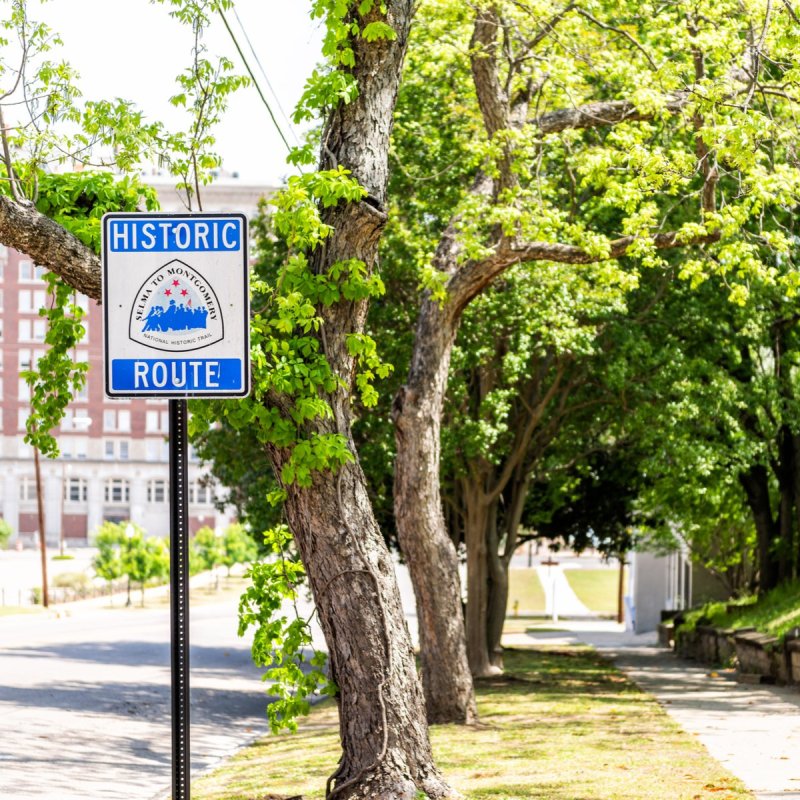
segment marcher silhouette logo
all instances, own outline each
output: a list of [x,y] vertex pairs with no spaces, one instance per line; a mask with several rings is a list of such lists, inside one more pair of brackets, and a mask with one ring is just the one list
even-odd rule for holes
[[186,352],[201,349],[220,341],[224,338],[224,324],[221,307],[213,288],[197,269],[177,259],[165,264],[148,277],[137,292],[131,309],[129,333],[130,339],[153,349],[175,352]]

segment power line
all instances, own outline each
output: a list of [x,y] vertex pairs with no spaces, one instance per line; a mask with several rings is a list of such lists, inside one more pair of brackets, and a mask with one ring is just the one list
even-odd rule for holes
[[260,97],[268,112],[270,117],[284,144],[290,153],[293,149],[286,138],[274,114],[270,105],[260,87],[234,33],[231,28],[223,11],[219,7],[219,13],[228,32]]
[[257,53],[251,41],[246,29],[239,16],[235,5],[233,11],[235,17],[243,34],[251,52],[257,64],[269,90],[273,95],[276,104],[290,132],[297,143],[301,144],[295,132],[290,119],[281,104],[277,93],[272,85]]

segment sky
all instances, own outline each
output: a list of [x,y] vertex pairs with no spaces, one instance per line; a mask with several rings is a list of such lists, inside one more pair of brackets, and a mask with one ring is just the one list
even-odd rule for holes
[[[167,7],[144,0],[52,0],[30,3],[30,17],[44,21],[64,39],[63,57],[80,73],[79,85],[86,100],[119,97],[135,102],[150,119],[160,120],[171,126],[181,124],[181,114],[169,104],[168,98],[178,90],[173,78],[191,63],[192,32],[167,16]],[[246,56],[290,143],[296,142],[278,108],[279,104],[290,118],[306,79],[320,59],[321,30],[319,21],[309,20],[310,0],[236,0],[237,17],[230,11],[227,16]],[[233,95],[228,113],[216,133],[224,170],[238,173],[242,183],[274,185],[293,170],[284,162],[287,151],[255,89],[251,86]],[[243,73],[244,67],[232,41],[221,20],[215,19],[205,38],[211,54],[228,56]],[[272,88],[271,92],[238,22],[244,27]]]

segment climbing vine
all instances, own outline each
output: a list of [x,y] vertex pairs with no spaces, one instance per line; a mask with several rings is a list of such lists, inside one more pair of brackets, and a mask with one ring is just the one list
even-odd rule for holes
[[[311,487],[316,472],[336,470],[355,459],[343,434],[313,431],[310,422],[334,418],[327,396],[349,388],[349,377],[336,374],[329,363],[322,310],[341,302],[356,302],[380,296],[384,291],[383,281],[358,259],[339,260],[320,273],[311,268],[311,255],[325,244],[334,231],[323,219],[325,209],[363,200],[368,194],[344,167],[340,166],[288,178],[287,185],[270,200],[273,232],[280,240],[285,254],[278,267],[258,272],[251,284],[252,301],[251,342],[252,395],[243,401],[193,404],[190,434],[198,434],[223,416],[237,429],[255,429],[261,443],[289,452],[279,476],[281,486]],[[311,641],[310,620],[284,612],[306,576],[301,563],[292,553],[291,534],[283,526],[264,533],[274,558],[250,570],[252,585],[241,599],[240,633],[254,626],[253,657],[257,664],[270,667],[265,674],[279,700],[267,709],[273,730],[296,728],[296,717],[308,711],[308,698],[317,692],[332,694],[336,688],[324,674],[325,654],[315,653],[308,660]],[[394,38],[395,33],[385,21],[386,6],[374,1],[315,0],[311,16],[325,20],[323,51],[327,63],[310,76],[294,116],[296,122],[321,119],[337,106],[354,101],[359,89],[350,71],[355,63],[353,44],[357,36],[369,41]],[[387,377],[393,368],[379,357],[373,338],[353,331],[344,340],[349,354],[354,360],[356,397],[365,408],[377,404],[375,381]],[[297,164],[312,164],[317,137],[312,136],[306,145],[295,150],[289,159]],[[271,501],[278,504],[286,497],[285,487],[271,492]]]

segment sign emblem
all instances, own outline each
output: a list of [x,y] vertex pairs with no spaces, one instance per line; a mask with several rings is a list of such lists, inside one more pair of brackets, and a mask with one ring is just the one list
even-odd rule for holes
[[177,259],[162,266],[148,277],[137,292],[131,311],[129,331],[129,339],[154,349],[175,352],[186,352],[200,349],[222,341],[224,337],[224,323],[220,303],[212,286],[198,270]]

